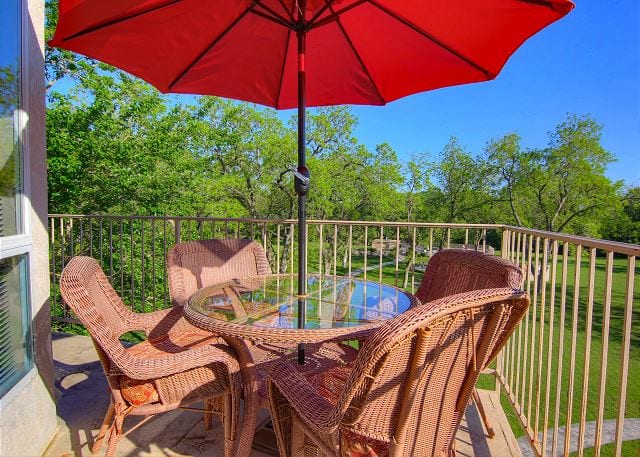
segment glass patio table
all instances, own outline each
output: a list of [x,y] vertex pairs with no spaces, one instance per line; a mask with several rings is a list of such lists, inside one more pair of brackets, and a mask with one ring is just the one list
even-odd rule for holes
[[[249,455],[255,430],[258,406],[269,407],[264,401],[260,404],[258,378],[253,353],[259,344],[276,344],[280,347],[291,347],[286,359],[294,364],[295,346],[300,343],[316,343],[364,338],[384,322],[405,311],[418,302],[413,295],[393,286],[351,277],[311,274],[307,276],[307,294],[304,298],[297,295],[297,274],[247,277],[202,288],[191,297],[184,310],[185,317],[194,325],[222,336],[234,349],[238,356],[243,379],[245,404],[243,421],[237,455]],[[304,328],[298,328],[298,300],[303,299],[305,310]]]

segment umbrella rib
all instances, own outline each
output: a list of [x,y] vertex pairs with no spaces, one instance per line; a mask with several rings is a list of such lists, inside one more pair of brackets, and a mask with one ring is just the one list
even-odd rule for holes
[[278,0],[282,8],[287,14],[291,22],[295,22],[292,11],[289,11],[284,2],[284,0]]
[[185,74],[195,66],[221,39],[225,36],[255,7],[255,3],[253,3],[236,18],[220,35],[216,37],[214,41],[207,47],[181,71],[178,75],[168,86],[168,90],[173,90],[173,87],[183,78]]
[[[375,90],[382,104],[386,104],[386,102],[374,80],[371,74],[365,64],[361,56],[355,47],[351,39],[341,23],[339,16],[336,18],[336,22],[341,31],[349,45],[354,53],[371,84]],[[331,12],[334,13],[333,8],[330,7]],[[330,0],[324,0],[327,2]]]
[[262,8],[268,13],[272,15],[272,17],[269,17],[268,14],[263,13],[257,10],[253,10],[253,13],[257,14],[268,19],[272,19],[279,23],[288,27],[292,26],[287,22],[286,18],[283,17],[271,8],[261,2],[261,0],[252,0],[257,6]]
[[142,15],[156,11],[173,5],[181,2],[184,0],[170,0],[162,4],[158,5],[151,8],[114,19],[111,19],[86,28],[69,36],[62,38],[63,42],[71,40],[119,23],[124,22]]
[[310,21],[309,26],[309,30],[314,29],[327,24],[336,20],[340,16],[346,12],[360,5],[369,1],[370,0],[358,0],[347,6],[335,12],[327,17],[317,21],[317,22]]
[[284,77],[285,71],[286,62],[288,53],[289,46],[290,44],[291,30],[287,30],[287,38],[285,47],[281,73],[277,96],[275,100],[275,108],[279,110],[279,102],[281,94]]
[[460,53],[443,42],[411,22],[398,15],[392,11],[381,5],[375,0],[369,0],[370,3],[398,21],[421,35],[460,59],[482,73],[488,78],[491,79],[495,78],[496,74],[486,69],[469,58]]
[[313,22],[319,18],[331,5],[334,1],[335,0],[325,0],[325,3],[318,11],[308,22],[309,24],[313,24]]
[[253,9],[251,13],[268,20],[277,24],[283,26],[287,28],[292,29],[294,28],[293,25],[278,17],[272,16],[266,13]]

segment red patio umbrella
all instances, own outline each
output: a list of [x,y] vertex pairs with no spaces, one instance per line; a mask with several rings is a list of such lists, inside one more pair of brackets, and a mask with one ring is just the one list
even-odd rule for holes
[[[570,0],[108,0],[60,0],[58,25],[51,45],[75,51],[121,68],[149,82],[163,92],[213,95],[248,101],[281,109],[298,107],[298,166],[294,185],[299,197],[299,296],[306,295],[305,268],[305,197],[309,188],[308,173],[305,162],[305,107],[344,104],[382,105],[410,94],[442,87],[494,79],[510,56],[527,38],[568,13],[574,6]],[[300,299],[299,326],[304,325],[304,302]]]

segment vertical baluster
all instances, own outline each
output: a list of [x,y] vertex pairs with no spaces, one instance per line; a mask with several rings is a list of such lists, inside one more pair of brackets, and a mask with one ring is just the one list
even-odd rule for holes
[[544,237],[543,244],[543,256],[540,274],[542,283],[537,285],[540,290],[540,307],[539,326],[537,371],[536,390],[535,398],[536,400],[536,405],[534,421],[534,436],[538,438],[540,412],[542,375],[544,340],[545,315],[546,301],[546,293],[547,275],[548,259],[549,239]]
[[352,249],[353,233],[353,229],[352,225],[349,225],[348,244],[348,276],[352,276]]
[[383,258],[384,236],[384,226],[380,226],[379,230],[380,236],[380,242],[379,263],[379,278],[378,282],[382,283],[383,261],[382,262]]
[[294,248],[296,245],[295,241],[295,237],[297,230],[294,230],[294,223],[290,224],[291,241],[290,262],[290,273],[294,273],[294,262],[295,252]]
[[368,250],[368,225],[365,225],[364,228],[364,279],[366,282],[367,278],[367,272]]
[[154,217],[151,221],[151,227],[152,233],[151,238],[152,252],[151,256],[152,260],[152,295],[153,311],[157,311],[156,290],[156,254],[156,218]]
[[276,273],[280,274],[281,270],[281,258],[280,245],[281,229],[281,225],[279,222],[276,227],[276,269],[277,267]]
[[429,233],[429,256],[430,258],[433,254],[433,228],[430,228]]
[[627,264],[627,274],[624,315],[623,328],[623,339],[621,357],[620,378],[618,402],[617,410],[618,414],[616,423],[615,442],[615,457],[622,457],[622,443],[626,405],[626,396],[628,377],[628,369],[630,352],[631,330],[632,318],[633,320],[632,310],[634,295],[634,281],[636,265],[636,261],[635,256],[629,256]]
[[553,456],[557,455],[559,430],[560,409],[562,381],[564,341],[564,337],[566,314],[566,297],[568,270],[569,244],[565,240],[563,247],[561,287],[560,309],[560,313],[558,326],[559,330],[558,345],[558,356],[556,374],[556,387],[554,421],[551,454]]
[[333,247],[333,275],[335,276],[337,273],[337,257],[338,235],[338,225],[334,223]]
[[486,253],[486,229],[482,229],[482,252],[485,253]]
[[114,250],[113,241],[113,219],[109,217],[109,270],[110,272],[109,276],[111,281],[115,280],[114,279],[113,274],[114,274],[113,269],[113,254]]
[[580,417],[578,443],[578,455],[581,457],[584,453],[584,446],[587,406],[587,401],[589,382],[589,374],[591,350],[591,339],[593,316],[594,295],[595,281],[596,257],[596,248],[591,248],[590,252],[587,307],[586,316],[585,340],[583,372],[582,399],[580,413]]
[[[50,218],[49,221],[50,236],[51,268],[51,276],[52,290],[57,290],[57,274],[56,255],[56,251],[55,222],[55,218]],[[52,307],[54,315],[55,315],[57,307],[57,293],[52,293]]]
[[162,261],[163,267],[163,308],[166,308],[168,303],[167,282],[168,278],[167,277],[167,268],[166,261],[168,252],[167,245],[167,223],[168,223],[167,219],[163,219],[163,263]]
[[[534,278],[534,284],[533,301],[531,307],[532,311],[530,343],[529,366],[529,378],[527,404],[527,423],[531,428],[532,414],[532,397],[534,382],[534,373],[535,347],[536,335],[538,331],[537,313],[538,301],[539,272],[540,270],[539,254],[540,242],[540,237],[536,237],[535,242]],[[537,440],[537,436],[534,435],[534,440]]]
[[140,220],[141,230],[141,283],[141,300],[142,312],[146,312],[146,302],[145,279],[145,239],[144,235],[145,219],[141,218]]
[[104,218],[100,216],[99,223],[99,250],[100,262],[102,265],[103,261],[103,240],[104,242],[103,235],[103,222]]
[[395,284],[396,288],[398,286],[399,268],[400,242],[400,228],[398,225],[396,228],[396,248],[395,269]]
[[[549,312],[549,330],[547,346],[547,355],[545,393],[545,400],[544,415],[542,431],[542,448],[541,455],[546,456],[549,419],[551,380],[553,349],[554,329],[555,309],[556,291],[557,261],[558,241],[554,240],[552,244],[551,276],[550,287]],[[556,398],[557,403],[560,398]]]
[[323,225],[319,223],[319,244],[318,265],[318,273],[322,275],[323,269]]
[[581,264],[582,245],[576,245],[575,269],[573,297],[572,335],[570,357],[570,366],[567,406],[565,433],[564,454],[568,455],[570,451],[571,430],[575,375],[575,362],[577,342],[577,329],[578,321],[580,276]]
[[130,230],[130,253],[131,267],[130,271],[131,299],[131,307],[134,312],[135,310],[135,287],[134,280],[135,274],[134,251],[134,234],[133,225],[134,219],[130,217],[128,218]]
[[[528,359],[529,355],[528,340],[529,342],[529,326],[530,316],[532,312],[530,307],[526,312],[524,325],[524,349],[523,358],[522,375],[521,407],[521,414],[525,415],[525,398],[527,383],[527,367],[526,363]],[[533,235],[527,237],[528,240],[527,245],[528,249],[526,278],[526,288],[527,294],[531,295],[531,272],[532,264],[533,242]]]
[[413,267],[411,285],[412,291],[410,292],[415,293],[415,282],[416,260],[416,228],[414,225],[412,233],[412,263]]
[[125,261],[124,258],[124,243],[123,234],[124,230],[123,223],[123,219],[121,216],[119,227],[119,235],[120,257],[120,284],[121,288],[120,293],[123,298],[124,296],[124,265]]
[[600,377],[598,399],[598,410],[597,415],[594,448],[594,456],[597,457],[601,456],[602,435],[602,431],[604,416],[604,409],[606,393],[607,371],[610,317],[613,269],[614,257],[612,251],[607,251],[606,256],[604,302],[602,334],[602,344],[600,364]]

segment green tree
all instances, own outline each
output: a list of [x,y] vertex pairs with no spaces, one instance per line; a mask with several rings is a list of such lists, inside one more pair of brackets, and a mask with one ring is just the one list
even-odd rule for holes
[[613,183],[604,175],[607,165],[614,161],[614,156],[600,144],[602,126],[589,116],[568,115],[566,119],[550,132],[548,146],[543,149],[522,150],[517,135],[509,135],[489,142],[485,151],[490,169],[497,178],[497,185],[504,200],[508,202],[510,212],[516,224],[551,231],[568,231],[572,233],[597,235],[603,218],[619,205],[618,191],[621,183]]
[[486,166],[482,158],[474,158],[470,153],[466,151],[457,138],[452,137],[432,166],[435,188],[428,192],[426,201],[427,205],[438,210],[437,217],[440,222],[486,222],[490,207],[495,200],[488,181]]
[[622,204],[622,208],[612,217],[607,218],[604,222],[603,235],[606,239],[636,244],[640,244],[640,187],[633,187],[627,189],[624,193],[621,200]]

